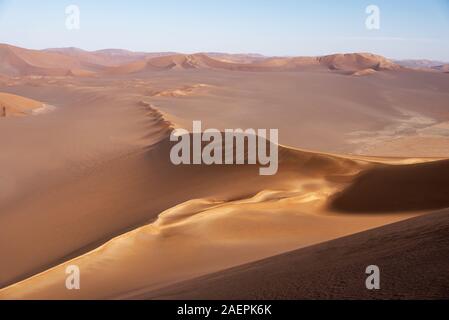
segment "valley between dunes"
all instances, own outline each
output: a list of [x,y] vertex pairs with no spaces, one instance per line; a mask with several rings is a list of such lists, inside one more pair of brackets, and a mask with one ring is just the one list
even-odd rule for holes
[[[33,77],[23,76],[0,79],[1,98],[10,103],[18,96],[55,106],[54,110],[39,116],[0,118],[1,173],[0,190],[0,299],[117,299],[159,296],[150,293],[195,278],[380,227],[449,207],[449,165],[445,124],[449,121],[447,103],[449,83],[445,74],[399,69],[382,60],[378,66],[387,69],[361,78],[315,69],[298,73],[237,70],[165,70],[166,57],[156,57],[138,75],[116,70],[137,62],[124,61],[120,66],[108,64],[97,77],[55,76]],[[259,166],[173,165],[168,158],[172,144],[168,138],[174,127],[186,127],[201,116],[208,128],[278,128],[281,134],[278,175],[259,176]],[[437,153],[424,152],[426,144],[411,153],[403,143],[403,139],[437,139],[442,146]],[[81,290],[66,290],[66,268],[75,264],[81,269]],[[374,152],[392,143],[402,156]],[[297,59],[281,62],[273,60],[263,62],[282,66],[299,65]],[[176,66],[197,62],[176,57]],[[337,69],[347,62],[339,58],[331,63]],[[421,101],[429,101],[428,109],[420,110]],[[328,58],[312,62],[329,65]],[[350,66],[356,69],[358,59],[351,59]],[[361,98],[367,94],[372,96],[367,102]],[[276,79],[269,86],[266,79]],[[364,128],[375,134],[360,132]]]

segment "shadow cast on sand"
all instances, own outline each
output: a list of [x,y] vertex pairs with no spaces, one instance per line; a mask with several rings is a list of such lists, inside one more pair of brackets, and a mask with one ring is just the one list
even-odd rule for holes
[[353,183],[332,198],[330,202],[330,208],[338,211],[358,213],[372,213],[412,211],[435,210],[449,207],[449,160],[440,160],[442,161],[395,166],[388,166],[382,165],[363,172],[355,179]]

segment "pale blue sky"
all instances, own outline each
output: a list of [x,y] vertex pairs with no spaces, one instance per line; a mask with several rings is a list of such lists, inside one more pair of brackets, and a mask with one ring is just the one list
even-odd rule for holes
[[[424,58],[449,61],[449,0],[236,0],[194,0],[100,1],[74,0],[70,1],[0,0],[0,42],[36,49],[52,47],[78,47],[89,50],[108,48],[121,48],[139,51],[217,52],[246,53],[251,52],[269,55],[317,55],[340,52],[373,52],[393,58]],[[65,7],[71,3],[80,7],[80,30],[70,31],[65,28]],[[367,30],[365,26],[366,7],[371,4],[377,5],[381,11],[381,30]]]

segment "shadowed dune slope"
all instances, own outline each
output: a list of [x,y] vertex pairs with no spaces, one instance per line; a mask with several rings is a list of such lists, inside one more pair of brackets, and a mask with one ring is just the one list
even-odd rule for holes
[[[132,297],[145,299],[332,299],[447,299],[449,292],[449,278],[447,274],[449,267],[449,210],[439,212],[415,218],[292,252],[196,279],[151,292]],[[380,269],[381,290],[370,291],[365,288],[366,276],[365,271],[368,265],[378,265]]]
[[447,207],[449,207],[449,160],[444,160],[437,162],[412,164],[397,167],[391,166],[380,166],[367,171],[360,174],[351,185],[333,198],[331,202],[331,208],[338,211],[351,212],[379,212],[431,210]]

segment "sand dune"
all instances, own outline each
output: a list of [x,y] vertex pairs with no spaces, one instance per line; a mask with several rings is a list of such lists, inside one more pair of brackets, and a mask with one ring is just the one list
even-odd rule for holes
[[[0,217],[2,229],[1,238],[6,239],[15,238],[20,234],[21,240],[5,247],[1,247],[2,255],[13,256],[15,251],[28,252],[19,260],[7,260],[1,280],[3,284],[47,268],[52,264],[56,264],[80,249],[94,246],[101,241],[152,220],[162,211],[190,199],[211,197],[215,199],[232,200],[255,194],[266,188],[284,189],[291,183],[289,179],[297,179],[304,174],[315,174],[314,161],[309,162],[310,156],[302,158],[303,166],[310,168],[311,173],[292,172],[288,163],[274,179],[267,179],[258,175],[258,168],[254,166],[219,167],[173,166],[169,159],[169,143],[159,143],[146,152],[111,161],[84,176],[70,180],[71,184],[48,186],[45,194],[32,196],[25,202],[8,206],[8,211]],[[338,174],[338,164],[333,165],[332,161],[323,163],[323,169],[332,170],[332,174]],[[78,200],[76,204],[67,209],[65,203],[74,197]],[[31,249],[35,246],[42,248],[45,253]],[[23,217],[33,217],[29,222],[23,223]],[[48,235],[48,228],[58,231]],[[114,199],[114,201],[105,203],[103,199]],[[64,209],[65,215],[57,214]],[[107,224],[99,223],[108,220]],[[120,197],[125,193],[128,197]],[[54,238],[59,238],[56,244]]]
[[[105,69],[104,74],[111,74],[115,75],[136,73],[150,71],[184,70],[203,68],[208,68],[208,64],[203,60],[207,59],[205,55],[201,54],[190,55],[176,54],[171,55],[149,58],[122,65],[117,67],[112,67]],[[220,64],[225,65],[230,64],[217,60],[213,60]]]
[[[327,200],[333,195],[350,190],[359,175],[387,166],[393,175],[408,169],[411,165],[386,165],[282,148],[280,155],[280,174],[270,178],[258,176],[252,166],[230,167],[174,167],[167,159],[170,143],[162,141],[143,154],[111,163],[110,169],[104,168],[83,181],[79,186],[73,185],[67,191],[59,189],[52,197],[62,198],[65,193],[79,193],[89,180],[97,185],[118,168],[127,168],[123,177],[114,174],[115,183],[107,182],[116,194],[126,190],[132,197],[122,204],[116,200],[114,206],[117,216],[113,216],[110,208],[105,213],[95,208],[95,219],[108,219],[108,226],[97,224],[95,228],[80,227],[72,237],[73,222],[68,222],[68,216],[51,218],[64,235],[64,242],[58,242],[58,250],[50,249],[43,236],[39,237],[40,246],[47,248],[44,257],[64,258],[63,251],[71,242],[79,244],[79,232],[93,240],[103,232],[105,236],[116,230],[136,227],[139,223],[157,216],[157,209],[169,203],[180,203],[183,199],[193,199],[165,211],[153,222],[114,238],[101,247],[0,291],[0,298],[44,298],[48,299],[93,298],[120,298],[129,297],[173,283],[302,247],[337,238],[414,216],[421,211],[408,206],[408,193],[396,196],[399,206],[391,209],[379,207],[383,200],[388,201],[388,195],[378,195],[376,183],[366,193],[371,207],[359,208],[358,215],[334,210]],[[60,287],[65,278],[64,269],[71,264],[80,265],[83,271],[84,290],[73,292]],[[439,184],[426,185],[429,191],[419,199],[434,207],[434,194],[443,194]],[[77,212],[87,212],[91,201],[78,204],[69,214],[70,220],[77,219]],[[429,170],[437,174],[449,166],[447,162],[428,162]],[[119,215],[131,203],[144,205],[145,210],[127,210],[126,220]],[[110,198],[110,192],[101,187],[96,192],[95,198]],[[29,261],[22,266],[15,260],[13,269],[16,273],[31,266]],[[37,265],[42,256],[30,252],[26,255]],[[33,227],[35,236],[41,229],[35,220]],[[9,218],[8,225],[13,225],[18,212]],[[171,172],[161,179],[155,172]],[[46,221],[41,230],[48,228],[48,219],[41,219]],[[138,174],[130,172],[130,168],[140,169]],[[382,215],[362,214],[381,211]],[[9,249],[19,250],[18,244]],[[21,251],[29,246],[25,243]],[[92,223],[92,217],[85,222]],[[168,195],[167,188],[173,190]]]
[[183,55],[179,54],[175,55],[163,57],[153,58],[148,61],[146,68],[151,70],[186,69],[194,69],[202,67],[206,67],[206,65],[203,61],[204,55],[196,54],[198,55]]
[[[392,158],[372,151],[400,139],[439,138],[441,150],[449,145],[446,138],[448,77],[441,73],[400,69],[378,56],[362,54],[309,57],[245,59],[203,54],[162,54],[156,57],[113,51],[86,53],[73,49],[38,51],[2,46],[0,51],[7,59],[0,63],[0,74],[11,75],[1,77],[0,84],[7,102],[17,101],[32,108],[40,101],[57,106],[59,110],[36,117],[0,119],[0,165],[2,169],[0,183],[0,298],[26,299],[33,298],[140,298],[162,287],[286,252],[346,236],[447,207],[448,180],[448,153],[441,152],[434,159],[426,142],[416,144],[413,155],[408,147],[396,148],[396,157]],[[167,138],[174,127],[191,128],[192,120],[202,119],[205,128],[278,128],[280,133],[279,172],[274,176],[259,176],[259,166],[174,166],[168,158],[172,144]],[[82,291],[67,291],[64,286],[66,265],[79,264],[82,270]],[[377,70],[369,77],[346,77],[368,69]]]
[[157,52],[153,53],[135,52],[127,50],[117,49],[108,49],[93,51],[88,51],[76,48],[51,48],[42,51],[49,52],[54,52],[73,57],[87,65],[98,68],[100,67],[117,66],[126,64],[152,57],[156,57],[174,54],[172,53]]
[[384,70],[396,70],[400,67],[391,61],[381,56],[364,53],[354,53],[352,54],[337,54],[319,57],[304,57],[282,58],[268,58],[263,60],[259,60],[253,63],[246,65],[240,65],[236,67],[238,70],[259,71],[293,71],[301,70],[313,67],[321,67],[330,70],[337,70],[351,72],[362,71],[367,69],[371,69],[379,71]]
[[4,44],[0,44],[0,74],[11,76],[38,75],[47,76],[91,76],[95,74],[104,75],[122,75],[152,71],[202,69],[215,69],[233,71],[250,71],[255,72],[272,71],[299,71],[314,68],[350,73],[362,72],[365,76],[369,74],[368,69],[379,71],[400,69],[399,65],[381,56],[365,53],[339,54],[317,57],[265,57],[254,55],[234,55],[213,53],[209,54],[200,53],[194,54],[146,53],[109,49],[90,52],[75,48],[60,48],[41,50],[29,50]]
[[77,59],[66,55],[54,52],[46,52],[35,50],[29,50],[2,44],[0,47],[0,73],[9,76],[37,75],[52,76],[65,76],[70,75],[70,71],[75,72],[89,71],[92,67],[82,63]]
[[152,57],[160,57],[169,53],[141,53],[122,50],[101,50],[91,52],[76,48],[60,48],[40,50],[31,50],[8,45],[4,44],[0,44],[0,74],[11,76],[24,76],[29,75],[52,76],[91,76],[108,68],[108,67],[124,65]]
[[[449,211],[446,210],[386,226],[267,259],[154,291],[143,292],[128,298],[153,299],[234,299],[238,300],[259,299],[448,299],[449,280],[445,275],[449,266],[447,256],[449,252]],[[366,267],[374,264],[380,266],[381,290],[370,291],[364,286],[366,277],[365,271]]]
[[24,116],[22,115],[32,114],[33,110],[36,110],[41,108],[45,105],[41,102],[37,101],[23,97],[11,94],[5,93],[0,92],[0,119],[5,117],[12,116]]
[[[245,128],[280,128],[280,143],[304,149],[349,154],[403,157],[449,157],[448,131],[442,125],[449,121],[447,110],[449,98],[449,81],[445,74],[424,72],[403,69],[391,72],[377,72],[367,77],[346,76],[336,72],[323,71],[320,67],[299,72],[223,72],[207,69],[157,73],[157,83],[147,89],[149,96],[156,92],[178,89],[184,85],[190,86],[201,82],[210,86],[205,95],[192,95],[185,99],[173,97],[153,97],[154,103],[161,110],[173,117],[174,122],[185,128],[190,128],[193,120],[201,119],[207,127],[223,129],[230,127]],[[142,73],[141,77],[151,77],[151,73]],[[423,88],[422,83],[429,84]]]
[[[120,236],[95,250],[29,279],[2,290],[0,296],[6,298],[114,298],[126,296],[143,288],[150,289],[290,250],[342,236],[405,218],[416,213],[389,214],[385,212],[382,216],[361,216],[355,221],[352,215],[330,215],[326,208],[327,198],[344,186],[363,168],[370,168],[372,164],[329,156],[282,149],[281,154],[281,166],[279,175],[269,179],[258,176],[252,167],[174,167],[166,160],[169,145],[165,142],[136,158],[120,161],[122,166],[140,168],[139,177],[126,171],[126,180],[122,177],[115,193],[126,190],[133,195],[127,202],[146,204],[145,216],[129,210],[126,219],[112,216],[110,211],[102,213],[96,209],[95,218],[102,220],[102,214],[107,214],[109,233],[113,225],[131,228],[144,219],[151,220],[150,212],[161,206],[161,201],[180,202],[182,198],[192,200],[163,212],[155,222]],[[59,225],[64,235],[64,243],[58,242],[59,251],[47,249],[44,257],[54,256],[70,244],[70,240],[79,242],[79,232],[83,232],[85,239],[87,226],[76,228],[76,234],[72,235],[73,226],[66,216],[51,220]],[[83,278],[85,291],[71,292],[60,286],[65,276],[64,271],[68,264],[78,264],[84,269]],[[141,172],[144,168],[171,173],[161,180],[156,174]],[[86,212],[85,204],[79,203],[68,216],[76,219],[77,212]],[[26,255],[37,265],[42,256],[30,252]],[[99,237],[102,229],[97,224],[89,237]],[[15,273],[26,266],[30,268],[30,261],[22,266],[15,261]],[[49,249],[49,243],[45,243],[41,235],[39,240],[41,246]],[[88,179],[95,181],[104,176],[97,173]],[[34,235],[38,234],[40,227],[34,223]],[[53,197],[60,197],[66,192],[59,190]],[[122,205],[114,201],[118,215]],[[166,188],[176,188],[176,192],[167,193]],[[110,197],[106,194],[99,195],[102,186],[95,197]],[[14,223],[12,215],[8,223],[11,227]],[[19,246],[15,245],[9,250],[18,250]],[[98,280],[97,272],[102,274],[102,280]],[[85,221],[92,224],[92,218]],[[19,250],[26,250],[27,244]]]
[[[178,70],[201,69],[207,69],[212,68],[230,70],[238,69],[240,65],[232,62],[227,62],[220,60],[211,58],[204,54],[194,54],[192,55],[176,54],[173,55],[151,58],[114,68],[107,69],[107,73],[117,74],[138,73],[136,72],[155,71]],[[247,66],[243,64],[242,67]]]
[[332,70],[355,71],[359,71],[367,69],[372,69],[377,71],[386,70],[396,70],[400,68],[397,64],[381,56],[367,53],[356,53],[354,54],[339,54],[326,56],[318,58],[320,64],[327,66],[328,68]]
[[282,58],[271,58],[253,63],[254,70],[266,70],[277,71],[282,70],[286,71],[293,70],[301,70],[313,67],[319,67],[331,70],[356,73],[354,72],[362,72],[366,73],[366,70],[371,69],[376,71],[389,70],[397,70],[401,68],[391,61],[381,56],[367,53],[354,53],[350,54],[336,54],[318,57],[304,57]]
[[383,57],[371,54],[355,53],[354,54],[334,55],[319,57],[286,57],[270,58],[251,60],[234,60],[222,58],[216,54],[211,56],[204,54],[185,55],[181,54],[152,58],[142,61],[132,63],[128,65],[110,69],[107,71],[115,74],[124,73],[131,73],[149,71],[172,70],[199,69],[215,69],[233,71],[249,71],[254,72],[273,71],[297,71],[306,70],[312,68],[321,68],[325,70],[333,70],[345,72],[354,72],[372,69],[377,71],[388,70],[398,70],[400,67],[389,60]]

